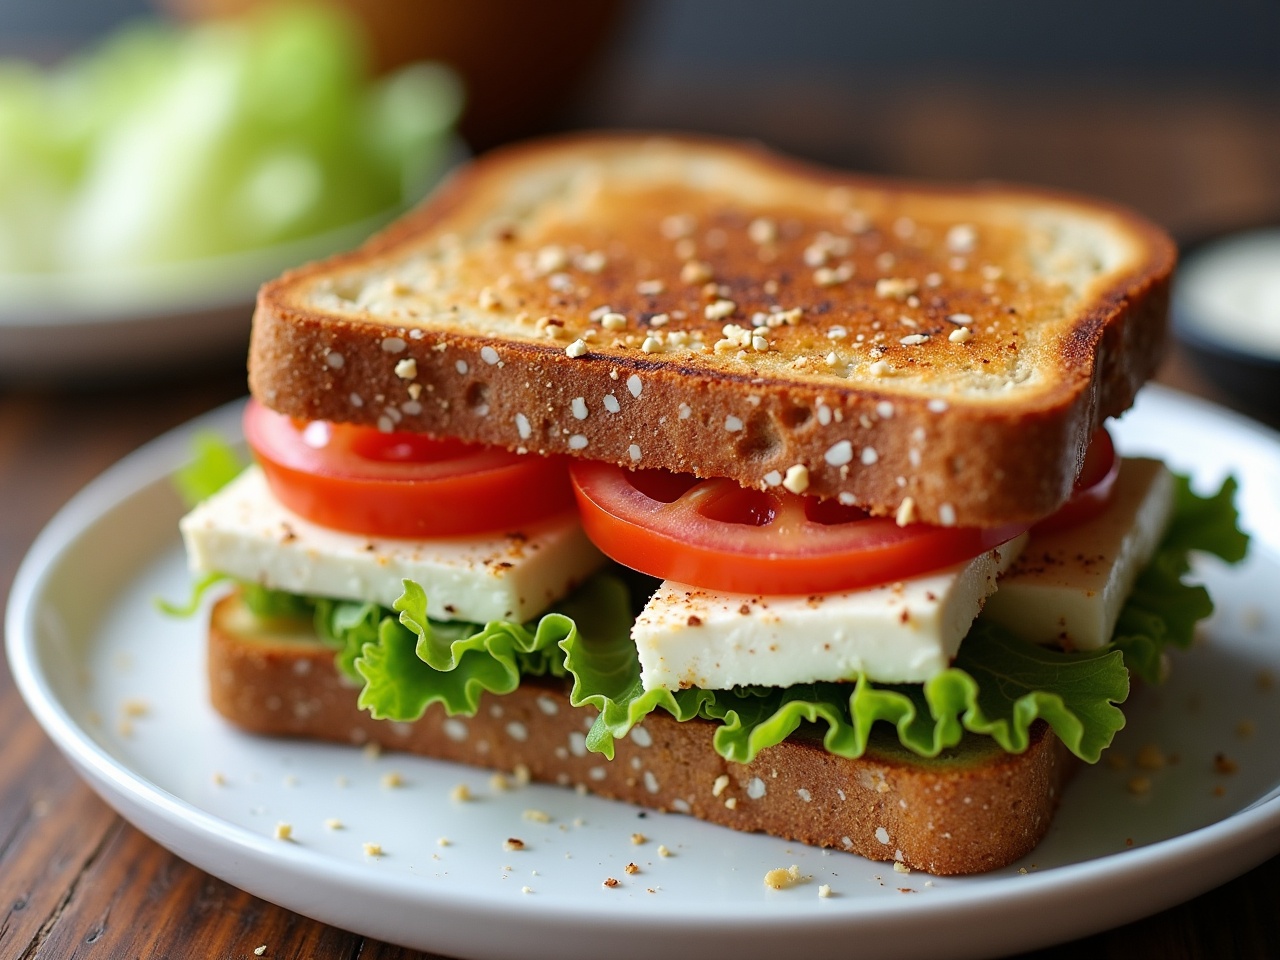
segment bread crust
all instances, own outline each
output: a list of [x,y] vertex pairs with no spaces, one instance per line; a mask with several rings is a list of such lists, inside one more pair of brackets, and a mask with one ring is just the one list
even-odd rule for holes
[[[1107,417],[1120,415],[1155,369],[1163,349],[1174,246],[1165,233],[1127,210],[1054,192],[999,185],[920,184],[830,171],[740,144],[690,137],[582,135],[503,149],[476,161],[421,207],[355,252],[304,267],[264,286],[258,296],[249,363],[251,389],[266,404],[289,415],[409,429],[524,450],[735,479],[748,487],[776,485],[793,465],[806,467],[810,495],[845,498],[878,514],[894,514],[909,497],[916,517],[931,523],[989,526],[1044,517],[1068,497],[1090,436]],[[765,350],[751,345],[752,316],[799,308],[795,323],[763,328]],[[663,231],[672,215],[699,223],[688,259]],[[626,319],[625,327],[610,333],[590,318],[604,304]],[[747,346],[716,351],[726,322],[747,332]],[[684,281],[688,260],[711,267],[712,287]],[[561,251],[564,270],[539,274],[535,260],[546,250]],[[583,256],[608,250],[607,264],[594,273],[573,267]],[[970,253],[955,255],[952,228],[972,229]],[[670,345],[674,329],[703,341],[703,352]],[[707,304],[723,300],[735,306],[725,317],[704,315]],[[852,276],[825,286],[814,278],[847,267]],[[775,241],[758,244],[757,220],[772,224]],[[582,356],[569,356],[567,345],[592,335]],[[810,254],[821,242],[845,253],[822,254]],[[557,292],[546,286],[555,275],[571,288]],[[974,318],[965,328],[946,320],[958,314]]]
[[660,711],[616,745],[614,761],[586,752],[582,741],[594,718],[594,710],[571,708],[563,684],[527,679],[516,692],[502,697],[485,696],[474,718],[448,718],[437,704],[415,723],[378,722],[356,707],[356,690],[337,673],[332,652],[317,641],[246,633],[236,618],[237,598],[233,594],[215,604],[209,633],[208,672],[212,704],[227,720],[251,733],[380,746],[439,759],[509,771],[525,766],[534,780],[584,788],[598,795],[664,811],[678,811],[745,832],[759,831],[799,842],[850,851],[874,860],[896,860],[936,875],[970,874],[1001,868],[1029,853],[1044,835],[1076,762],[1042,721],[1033,727],[1029,750],[1014,756],[995,749],[980,759],[920,761],[881,748],[853,761],[831,755],[813,740],[794,737],[743,765],[726,761],[712,749],[713,724],[702,721],[679,723]]

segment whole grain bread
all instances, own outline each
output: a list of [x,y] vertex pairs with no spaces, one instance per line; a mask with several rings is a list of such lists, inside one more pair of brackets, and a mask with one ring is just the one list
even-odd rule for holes
[[504,771],[526,768],[534,780],[583,787],[595,794],[660,810],[682,812],[745,832],[759,831],[808,844],[850,851],[875,860],[895,860],[937,875],[968,874],[997,869],[1025,856],[1045,834],[1075,761],[1044,723],[1035,725],[1029,749],[1019,756],[972,745],[955,754],[926,761],[884,743],[856,761],[829,755],[816,737],[795,736],[745,764],[727,762],[712,749],[713,724],[703,721],[681,722],[657,713],[617,744],[613,762],[585,750],[583,737],[594,721],[594,711],[572,707],[561,683],[526,678],[514,693],[501,697],[486,696],[474,718],[448,717],[438,705],[413,724],[378,721],[356,707],[357,691],[336,672],[333,651],[319,642],[306,625],[286,624],[273,632],[248,614],[234,593],[215,604],[209,633],[208,668],[212,704],[227,720],[251,733],[365,744]]
[[810,166],[748,145],[683,136],[581,135],[497,150],[464,169],[427,203],[353,253],[304,267],[262,287],[250,354],[250,384],[257,398],[288,415],[426,432],[519,449],[730,478],[752,487],[777,486],[792,467],[793,483],[809,493],[940,524],[989,525],[1044,516],[1068,496],[1090,435],[1105,418],[1121,413],[1156,367],[1163,343],[1174,246],[1160,229],[1118,207],[1052,192],[991,184],[936,185],[862,176]]

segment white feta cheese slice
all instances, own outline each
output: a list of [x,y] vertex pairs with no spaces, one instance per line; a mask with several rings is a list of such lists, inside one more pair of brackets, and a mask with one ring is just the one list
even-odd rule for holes
[[1070,649],[1096,649],[1110,642],[1119,613],[1143,567],[1150,561],[1167,525],[1173,504],[1173,479],[1167,469],[1159,461],[1144,459],[1124,459],[1111,501],[1103,513],[1085,523],[1055,533],[1034,536],[1020,558],[1001,579],[999,592],[988,602],[983,615],[1030,642],[1061,645]]
[[575,515],[558,518],[516,533],[433,540],[374,538],[337,531],[310,523],[281,506],[271,494],[261,470],[253,467],[180,521],[190,568],[196,573],[217,572],[294,593],[352,600],[370,600],[389,607],[402,593],[402,579],[413,579],[425,589],[432,619],[483,622],[498,619],[527,621],[572,590],[604,561],[602,556],[588,541]]
[[645,689],[694,687],[717,689],[750,684],[782,686],[815,681],[852,679],[862,674],[881,682],[922,682],[948,667],[987,597],[995,590],[997,577],[1020,551],[1024,537],[964,563],[922,577],[857,591],[813,596],[769,596],[720,593],[669,581],[663,583],[638,618],[632,632],[638,650]]

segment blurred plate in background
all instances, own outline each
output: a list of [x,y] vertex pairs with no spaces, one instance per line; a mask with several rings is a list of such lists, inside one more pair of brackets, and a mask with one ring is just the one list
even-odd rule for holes
[[1270,227],[1228,236],[1199,245],[1187,255],[1179,271],[1172,304],[1175,331],[1206,375],[1247,410],[1267,420],[1280,415],[1280,227]]

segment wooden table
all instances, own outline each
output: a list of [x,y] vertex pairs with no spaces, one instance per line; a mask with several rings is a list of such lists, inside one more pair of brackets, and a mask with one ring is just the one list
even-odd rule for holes
[[[0,667],[0,958],[254,957],[255,948],[266,944],[265,957],[417,958],[424,955],[325,926],[241,892],[178,859],[120,819],[79,780],[26,710],[4,663]],[[0,388],[0,598],[6,598],[16,567],[36,533],[66,499],[107,466],[152,437],[244,392],[243,373],[229,369],[194,380],[81,392]],[[1141,958],[1280,957],[1280,857],[1237,880],[1167,912],[1091,938],[1030,955],[1042,959],[1073,956]],[[1162,381],[1202,394],[1212,393],[1180,355],[1174,354],[1161,372]]]

